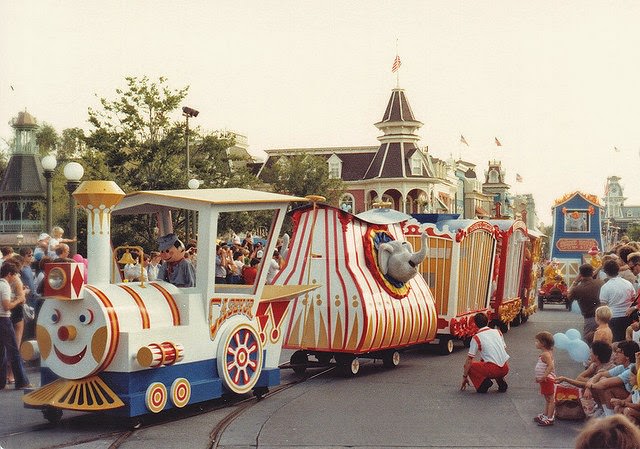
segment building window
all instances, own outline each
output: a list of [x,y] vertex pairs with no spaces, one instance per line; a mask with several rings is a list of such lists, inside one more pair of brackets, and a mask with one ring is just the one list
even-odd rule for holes
[[422,175],[422,161],[417,151],[411,159],[411,174],[414,175]]
[[488,175],[489,181],[489,183],[499,183],[499,175],[497,171],[493,169],[489,171],[489,177]]
[[329,179],[338,179],[342,178],[342,162],[340,158],[334,154],[327,159],[329,175]]
[[631,211],[627,211],[627,217],[632,218],[633,216],[633,212]]
[[350,194],[344,194],[341,199],[340,202],[340,209],[347,212],[356,214],[355,207],[355,202],[354,197]]

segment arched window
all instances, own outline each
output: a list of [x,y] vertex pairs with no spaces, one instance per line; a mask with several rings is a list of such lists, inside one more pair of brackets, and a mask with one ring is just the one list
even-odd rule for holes
[[499,175],[497,171],[498,170],[492,170],[490,171],[489,172],[489,182],[492,183],[498,183],[499,181]]
[[351,213],[355,214],[356,213],[355,206],[355,201],[354,197],[350,194],[349,195],[348,193],[343,195],[340,201],[340,208],[345,211]]

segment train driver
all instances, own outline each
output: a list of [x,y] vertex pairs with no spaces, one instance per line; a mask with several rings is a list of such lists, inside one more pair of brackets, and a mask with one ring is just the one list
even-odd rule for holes
[[163,280],[171,283],[179,287],[194,287],[196,283],[196,277],[194,268],[190,260],[185,257],[185,247],[175,234],[172,233],[158,238],[159,251],[161,252],[163,262],[158,271],[158,280]]

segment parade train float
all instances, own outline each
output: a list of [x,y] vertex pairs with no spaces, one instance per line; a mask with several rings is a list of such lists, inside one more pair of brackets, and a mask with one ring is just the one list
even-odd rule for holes
[[[436,335],[438,320],[431,291],[422,276],[416,276],[418,267],[426,255],[426,244],[416,253],[406,240],[401,225],[411,216],[385,208],[373,209],[356,216],[337,208],[319,202],[323,199],[317,196],[312,204],[292,211],[293,231],[288,250],[286,263],[272,282],[278,286],[319,285],[318,289],[292,300],[284,348],[295,350],[288,365],[300,374],[308,367],[331,364],[333,360],[342,373],[348,376],[357,374],[360,368],[359,358],[381,359],[385,367],[397,366],[400,360],[399,349],[430,342]],[[423,244],[428,236],[422,235]]]
[[[416,248],[424,247],[421,236],[426,234],[426,258],[420,263],[418,270],[429,285],[435,299],[438,321],[437,339],[440,353],[444,355],[453,352],[455,338],[468,342],[477,330],[472,317],[477,313],[484,313],[490,319],[492,315],[490,304],[496,245],[499,232],[495,226],[483,220],[461,219],[448,219],[437,221],[437,215],[414,215],[415,218],[407,222],[404,227],[407,238]],[[420,222],[430,220],[435,222]]]
[[490,303],[493,310],[493,322],[498,325],[503,332],[507,332],[512,322],[517,319],[518,324],[522,321],[521,317],[530,313],[531,309],[523,309],[523,302],[521,296],[521,288],[523,280],[523,272],[525,261],[526,246],[529,240],[526,224],[520,220],[499,219],[501,220],[488,220],[495,227],[498,233],[494,272],[492,283],[494,287]]
[[[63,410],[100,411],[138,421],[144,415],[213,399],[228,393],[242,394],[252,392],[259,397],[280,381],[279,361],[284,325],[290,300],[315,288],[292,282],[285,286],[265,286],[267,271],[262,263],[255,285],[218,285],[214,283],[215,239],[221,214],[252,211],[273,216],[266,253],[272,252],[289,203],[305,198],[239,189],[170,190],[136,192],[126,195],[111,181],[86,181],[73,194],[87,213],[88,283],[83,285],[84,264],[54,263],[46,264],[44,300],[36,325],[36,341],[25,342],[20,350],[24,358],[41,358],[41,387],[24,395],[25,407],[42,409],[46,420],[58,421]],[[164,281],[144,282],[110,282],[113,259],[110,240],[112,214],[149,214],[156,215],[160,236],[172,232],[171,211],[185,209],[198,212],[199,249],[195,288],[179,288]]]
[[545,278],[539,292],[538,299],[538,307],[542,309],[545,303],[561,303],[570,309],[570,302],[567,297],[567,285],[570,285],[578,274],[579,266],[584,263],[591,263],[597,269],[599,265],[598,252],[602,248],[601,211],[602,207],[596,196],[579,192],[572,192],[556,200],[552,209],[553,221],[553,232],[551,252],[551,261],[545,268]]

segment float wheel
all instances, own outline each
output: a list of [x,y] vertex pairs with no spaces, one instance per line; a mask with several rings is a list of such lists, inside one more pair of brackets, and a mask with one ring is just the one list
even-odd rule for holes
[[452,338],[447,336],[442,336],[439,340],[438,347],[438,351],[440,355],[449,355],[453,352],[454,348],[454,342]]
[[253,390],[253,393],[257,400],[258,401],[262,400],[262,399],[269,391],[270,390],[266,387],[258,387]]
[[543,310],[544,308],[544,301],[543,297],[539,296],[538,299],[538,308],[539,310]]
[[500,330],[503,334],[506,334],[509,330],[511,326],[510,327],[510,323],[506,323],[502,321],[498,321],[498,326]]
[[58,424],[60,421],[63,415],[63,411],[59,409],[52,407],[48,407],[41,410],[44,418],[49,422],[52,424]]
[[300,350],[293,353],[290,359],[290,363],[294,372],[298,375],[304,375],[308,364],[308,354],[304,351]]
[[391,350],[386,353],[383,357],[383,366],[386,368],[394,368],[399,365],[400,361],[400,354],[399,352],[395,350]]
[[350,355],[344,355],[342,356],[336,356],[336,361],[338,365],[340,371],[343,376],[348,377],[352,377],[358,374],[360,367],[360,363],[357,357]]
[[511,323],[511,326],[516,327],[520,325],[522,321],[521,320],[522,312],[518,313]]
[[263,360],[263,348],[257,331],[245,321],[238,324],[230,325],[221,338],[217,362],[218,371],[224,386],[232,392],[240,394],[246,393],[254,387],[261,375]]

